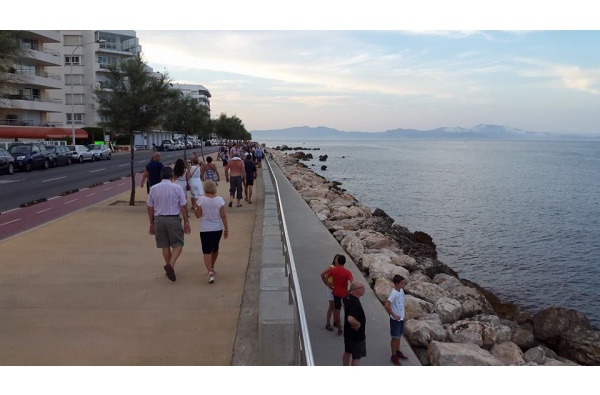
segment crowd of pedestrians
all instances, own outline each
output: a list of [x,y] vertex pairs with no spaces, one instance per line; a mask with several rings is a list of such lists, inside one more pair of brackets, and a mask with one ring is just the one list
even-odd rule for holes
[[[148,194],[147,208],[150,225],[149,234],[154,236],[157,248],[161,249],[165,264],[163,268],[168,279],[176,282],[175,267],[176,263],[183,250],[185,235],[190,234],[188,206],[188,194],[191,201],[191,210],[199,221],[200,242],[209,284],[215,283],[216,273],[215,266],[218,256],[221,239],[228,239],[229,231],[224,199],[218,195],[218,184],[221,179],[218,167],[211,156],[200,158],[194,151],[188,163],[182,158],[176,160],[173,167],[162,165],[160,152],[154,152],[143,174],[140,187],[146,186]],[[245,143],[219,147],[217,161],[222,161],[225,178],[229,184],[229,208],[233,206],[233,199],[237,201],[236,207],[241,207],[242,194],[247,203],[252,203],[253,190],[252,186],[264,155],[263,149],[256,143]]]

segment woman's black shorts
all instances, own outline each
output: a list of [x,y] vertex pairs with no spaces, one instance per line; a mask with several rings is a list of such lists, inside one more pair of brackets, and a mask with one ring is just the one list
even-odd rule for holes
[[223,230],[215,231],[200,232],[200,237],[202,248],[203,254],[210,254],[215,253],[219,251],[219,243],[222,236]]

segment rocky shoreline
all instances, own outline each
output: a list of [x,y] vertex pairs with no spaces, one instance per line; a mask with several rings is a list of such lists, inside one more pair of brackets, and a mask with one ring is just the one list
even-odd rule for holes
[[399,225],[381,209],[372,210],[362,204],[340,187],[341,183],[327,180],[314,172],[302,162],[312,160],[312,155],[293,149],[291,154],[286,153],[288,146],[267,149],[297,191],[357,265],[381,302],[385,302],[393,286],[391,278],[398,273],[407,279],[405,337],[424,366],[520,365],[545,366],[568,365],[600,365],[600,333],[593,328],[585,315],[579,311],[558,307],[547,308],[532,315],[519,309],[516,304],[504,303],[492,293],[466,279],[461,279],[455,271],[437,259],[436,245],[428,234],[419,231],[413,232]]

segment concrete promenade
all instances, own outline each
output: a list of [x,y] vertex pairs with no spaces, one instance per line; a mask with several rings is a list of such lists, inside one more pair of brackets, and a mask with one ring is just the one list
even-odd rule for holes
[[[149,223],[146,208],[146,187],[136,190],[136,207],[128,206],[130,191],[0,242],[0,366],[54,365],[117,366],[153,365],[216,366],[232,364],[247,270],[250,259],[253,230],[257,209],[263,197],[259,185],[255,201],[240,208],[228,208],[229,238],[221,242],[220,254],[216,264],[216,283],[208,284],[200,246],[198,220],[192,215],[191,222],[192,232],[186,239],[184,250],[175,267],[178,281],[172,282],[165,277],[161,250],[156,248],[154,237],[148,234]],[[241,330],[239,334],[247,339],[236,364],[256,364],[248,347],[256,345],[251,333]],[[218,187],[220,195],[228,202],[228,185],[223,180]]]

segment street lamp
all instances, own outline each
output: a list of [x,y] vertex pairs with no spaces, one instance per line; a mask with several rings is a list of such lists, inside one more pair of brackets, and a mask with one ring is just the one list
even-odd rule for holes
[[100,43],[104,43],[107,41],[103,39],[100,39],[93,42],[83,43],[78,45],[73,49],[71,58],[70,59],[70,73],[71,107],[71,122],[72,140],[72,144],[75,145],[75,134],[74,113],[74,95],[73,88],[74,84],[73,73],[73,62],[74,52],[78,49],[76,48],[82,47],[89,44]]

